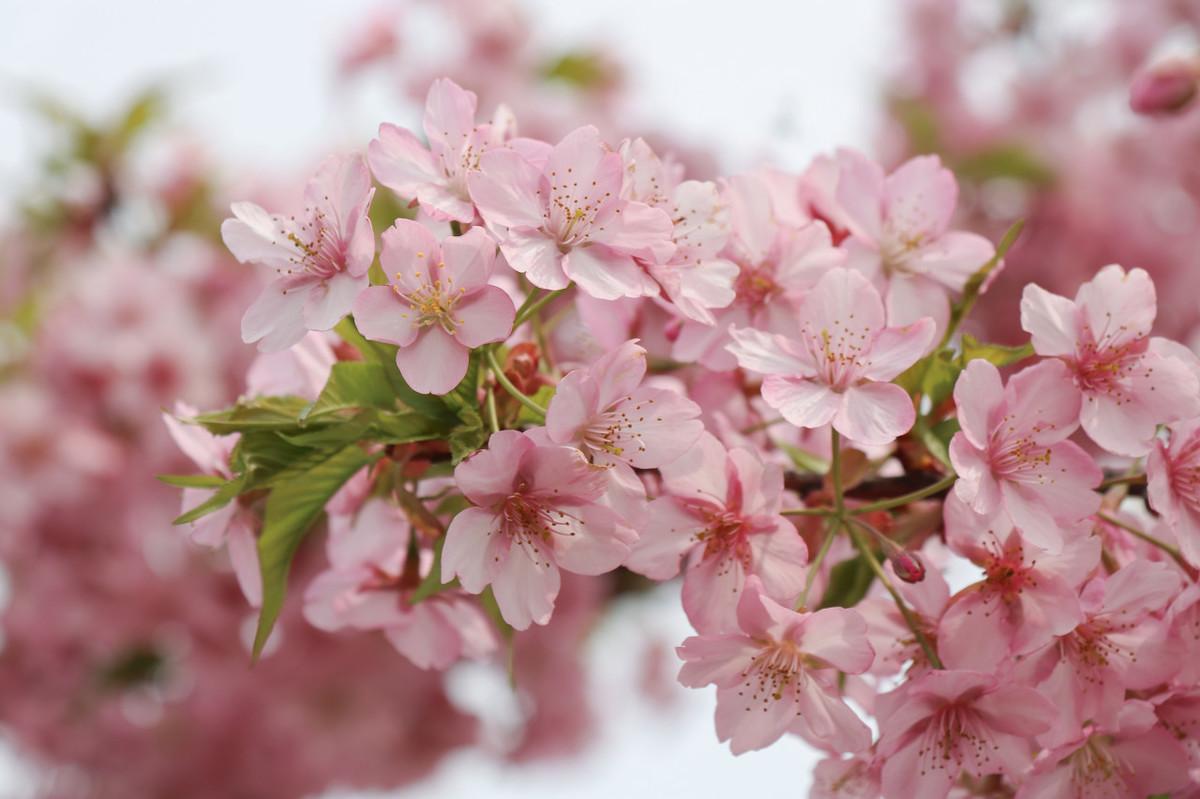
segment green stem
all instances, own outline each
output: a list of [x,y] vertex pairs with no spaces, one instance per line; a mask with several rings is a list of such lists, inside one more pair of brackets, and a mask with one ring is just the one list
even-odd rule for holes
[[841,519],[831,519],[829,528],[815,557],[808,563],[808,572],[804,588],[795,605],[796,611],[802,611],[806,608],[807,599],[823,561],[831,548],[833,542],[842,523]]
[[456,220],[451,220],[450,225],[451,231],[453,236],[457,237],[463,234],[462,228],[460,222]]
[[833,516],[837,514],[834,509],[826,507],[816,507],[814,508],[804,508],[784,509],[780,511],[780,514],[786,516],[804,516],[808,517],[819,516]]
[[1095,516],[1105,522],[1121,529],[1161,550],[1175,561],[1189,575],[1195,574],[1195,570],[1182,555],[1179,549],[1115,517],[1103,512],[1098,512]]
[[781,417],[777,417],[772,419],[766,420],[749,426],[739,431],[743,435],[748,435],[765,430],[775,425],[786,421]]
[[846,526],[853,542],[877,577],[891,595],[906,624],[915,636],[931,666],[942,670],[944,667],[931,643],[920,628],[919,623],[876,558],[868,542],[863,539],[860,533],[855,531],[853,525],[862,523],[855,519],[850,519],[851,524]]
[[1146,474],[1136,474],[1122,475],[1106,479],[1101,483],[1098,490],[1103,491],[1114,486],[1130,484],[1137,485],[1145,483],[1146,479]]
[[490,386],[487,391],[486,406],[489,425],[493,433],[499,432],[500,428],[498,420],[494,389]]
[[831,432],[831,457],[830,472],[834,503],[835,515],[840,519],[844,517],[845,513],[841,468],[841,448],[840,433],[834,428]]
[[511,396],[532,412],[543,418],[547,411],[518,389],[513,384],[504,373],[503,369],[499,363],[495,353],[495,349],[488,347],[486,353],[488,363],[497,381]]
[[933,484],[913,492],[897,497],[880,500],[852,508],[849,513],[853,515],[861,514],[898,507],[929,497],[949,488],[955,483],[958,476],[951,474]]
[[514,329],[518,327],[538,312],[547,304],[562,294],[567,289],[561,289],[547,293],[540,291],[529,296],[517,312],[513,325]]

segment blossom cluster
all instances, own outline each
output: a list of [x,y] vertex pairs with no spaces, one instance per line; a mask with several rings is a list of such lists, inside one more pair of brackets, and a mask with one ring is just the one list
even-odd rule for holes
[[[237,260],[271,269],[274,277],[242,318],[242,336],[264,352],[258,366],[274,389],[207,414],[180,407],[166,422],[201,474],[166,478],[186,489],[184,523],[198,544],[227,547],[247,601],[260,609],[254,653],[269,645],[296,549],[324,511],[327,567],[303,587],[303,615],[315,628],[377,634],[421,670],[522,650],[522,637],[556,622],[560,593],[572,579],[624,570],[660,582],[682,575],[682,607],[696,632],[677,647],[683,686],[716,686],[716,735],[738,755],[795,734],[828,754],[816,770],[813,796],[1186,796],[1200,761],[1195,668],[1200,528],[1200,362],[1183,344],[1151,335],[1158,307],[1154,283],[1143,269],[1106,265],[1068,297],[1028,283],[1019,300],[1020,346],[991,345],[963,332],[964,320],[1002,271],[1016,228],[998,244],[954,225],[959,183],[936,156],[918,156],[889,171],[853,150],[820,157],[799,174],[765,169],[710,181],[690,178],[681,164],[638,138],[612,143],[588,125],[551,142],[520,135],[517,118],[503,106],[484,117],[475,94],[440,78],[428,90],[422,134],[386,123],[363,153],[330,157],[312,177],[296,215],[236,202],[221,234]],[[405,213],[375,229],[371,207],[388,191]]]

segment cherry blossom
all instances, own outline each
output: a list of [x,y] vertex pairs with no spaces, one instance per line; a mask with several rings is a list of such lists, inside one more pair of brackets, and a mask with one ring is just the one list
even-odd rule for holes
[[939,333],[945,330],[949,319],[951,294],[962,291],[968,279],[994,255],[995,249],[987,239],[974,233],[948,229],[957,203],[958,188],[953,174],[943,166],[937,155],[912,158],[886,177],[879,165],[859,153],[843,149],[837,156],[836,202],[852,235],[846,242],[847,266],[862,271],[882,291],[889,324],[899,327],[925,317],[933,318]]
[[1067,439],[1078,425],[1080,397],[1064,364],[1050,360],[1024,369],[1003,385],[997,368],[986,360],[974,359],[965,367],[953,391],[962,430],[954,435],[950,445],[950,458],[959,477],[954,492],[973,512],[989,517],[1003,511],[1029,542],[1054,552],[1060,548],[1063,540],[1062,526],[1084,519],[1099,507],[1099,496],[1090,490],[1100,484],[1102,475],[1098,466],[1080,447]]
[[259,341],[259,349],[266,352],[284,350],[300,341],[308,330],[329,330],[349,312],[352,302],[368,282],[367,273],[375,254],[374,234],[367,213],[374,194],[366,164],[361,157],[334,157],[326,160],[305,188],[305,209],[298,215],[271,214],[251,202],[235,202],[231,207],[234,217],[223,222],[220,230],[225,244],[239,261],[263,264],[275,270],[278,276],[263,291],[242,319],[242,337],[247,342]]
[[423,128],[429,144],[424,146],[411,131],[386,122],[380,126],[378,138],[372,141],[368,149],[368,158],[372,172],[381,183],[402,197],[416,200],[424,211],[434,218],[469,223],[476,221],[476,212],[467,189],[467,175],[478,170],[481,156],[490,149],[502,146],[515,135],[515,121],[506,109],[500,108],[489,123],[476,124],[477,96],[447,78],[440,78],[431,84],[426,98]]
[[[892,675],[900,673],[908,664],[912,664],[910,672],[930,668],[928,658],[909,624],[903,617],[892,598],[883,596],[869,596],[856,607],[868,625],[868,639],[877,655],[871,669],[871,674]],[[942,650],[937,637],[939,623],[950,599],[950,591],[944,577],[937,570],[930,570],[920,583],[897,582],[897,587],[922,632],[937,650]],[[894,579],[895,570],[889,562],[883,569]]]
[[638,262],[663,262],[674,254],[671,219],[664,210],[621,198],[624,167],[620,155],[606,147],[595,127],[577,128],[554,146],[545,158],[533,160],[512,149],[492,149],[480,157],[480,170],[467,175],[470,194],[489,229],[493,232],[508,263],[536,286],[545,289],[563,289],[573,281],[585,292],[598,299],[655,296],[659,287]]
[[614,511],[598,503],[606,484],[604,471],[591,465],[577,448],[538,445],[526,434],[505,430],[493,434],[487,447],[457,466],[454,476],[461,491],[476,507],[464,509],[454,517],[448,529],[442,557],[442,579],[447,582],[457,576],[465,590],[477,594],[490,585],[504,619],[518,631],[550,621],[560,584],[559,568],[579,574],[600,574],[618,567],[628,555],[636,534],[624,525]]
[[876,711],[880,727],[879,751],[883,758],[882,783],[884,796],[945,799],[962,772],[978,778],[997,772],[1016,779],[1028,768],[1033,758],[1032,738],[1048,730],[1056,713],[1052,702],[1028,687],[1006,683],[989,674],[971,671],[930,670],[878,699]]
[[1079,418],[1084,430],[1100,446],[1119,455],[1142,456],[1151,449],[1156,426],[1200,415],[1200,384],[1195,357],[1181,345],[1150,335],[1157,307],[1154,284],[1143,269],[1125,270],[1116,264],[1102,268],[1093,279],[1080,287],[1073,301],[1031,284],[1025,287],[1021,303],[1021,326],[1031,334],[1034,349],[1040,355],[1057,357],[1067,364],[1084,399]]
[[506,338],[511,331],[516,311],[506,291],[489,283],[495,263],[495,244],[484,231],[476,227],[462,236],[448,238],[440,244],[426,226],[407,220],[399,220],[382,235],[381,263],[390,285],[366,288],[354,302],[354,319],[364,337],[397,345],[396,364],[411,387],[421,393],[447,393],[467,375],[470,349]]
[[1148,497],[1151,505],[1161,516],[1177,540],[1184,555],[1194,565],[1200,564],[1200,418],[1171,425],[1169,439],[1165,442],[1157,441],[1147,460]]
[[906,327],[885,327],[883,304],[875,288],[857,272],[837,267],[824,275],[798,308],[799,339],[752,329],[731,329],[734,343],[728,346],[743,368],[767,375],[762,387],[763,400],[796,427],[813,428],[832,423],[834,430],[863,445],[885,445],[911,428],[916,415],[910,397],[901,387],[888,383],[915,362],[930,344],[934,330],[933,322],[927,318]]
[[865,635],[865,624],[855,611],[835,607],[804,614],[787,609],[763,594],[758,577],[750,576],[737,605],[738,632],[695,636],[685,640],[677,651],[684,662],[678,678],[682,684],[696,689],[714,683],[717,687],[716,729],[719,740],[729,742],[734,755],[762,748],[778,740],[786,731],[798,732],[842,751],[861,751],[870,745],[870,731],[837,694],[837,671],[855,675],[866,671],[874,657]]
[[738,448],[727,451],[716,438],[706,432],[685,455],[661,467],[663,495],[650,504],[641,536],[625,566],[656,580],[674,578],[685,554],[689,560],[683,587],[683,606],[694,627],[703,634],[737,630],[737,601],[750,574],[758,577],[764,595],[790,605],[804,586],[807,548],[793,525],[779,514],[783,491],[783,471],[775,464],[765,463],[751,450]]

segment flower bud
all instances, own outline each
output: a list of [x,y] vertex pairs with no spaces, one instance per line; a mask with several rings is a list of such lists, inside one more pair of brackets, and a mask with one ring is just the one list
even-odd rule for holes
[[912,552],[902,549],[898,549],[889,555],[889,560],[897,577],[907,583],[919,583],[925,579],[925,568],[919,556]]
[[1162,115],[1178,113],[1189,106],[1197,93],[1197,80],[1200,76],[1196,61],[1176,58],[1155,64],[1135,76],[1130,91],[1130,108],[1137,113],[1147,115]]

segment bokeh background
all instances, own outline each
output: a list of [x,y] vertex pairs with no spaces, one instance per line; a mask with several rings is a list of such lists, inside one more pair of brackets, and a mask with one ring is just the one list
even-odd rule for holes
[[185,470],[158,417],[178,397],[209,408],[236,398],[254,352],[238,340],[238,319],[258,287],[256,276],[227,257],[214,233],[231,198],[286,199],[327,152],[364,148],[381,120],[416,127],[428,81],[445,74],[481,94],[481,109],[511,103],[526,134],[550,137],[594,121],[611,141],[640,133],[681,156],[700,178],[772,165],[799,171],[817,154],[850,145],[893,164],[916,152],[939,152],[963,181],[964,225],[995,237],[1018,217],[1028,224],[978,324],[995,340],[1013,337],[1019,288],[1032,277],[1064,294],[1105,262],[1145,267],[1159,283],[1161,332],[1188,339],[1195,329],[1200,124],[1193,113],[1149,120],[1128,111],[1129,84],[1139,68],[1174,52],[1194,56],[1200,2],[897,0],[565,3],[546,0],[191,2],[47,0],[7,4],[0,32],[0,796],[174,797],[425,796],[804,796],[815,754],[796,739],[735,759],[714,739],[711,694],[677,687],[672,646],[689,633],[673,583],[651,592],[617,579],[568,583],[552,628],[519,650],[514,687],[500,664],[461,664],[444,676],[419,673],[375,637],[320,634],[291,613],[278,648],[251,670],[245,642],[252,620],[225,562],[191,547],[169,521],[178,512],[178,494],[152,475]]

